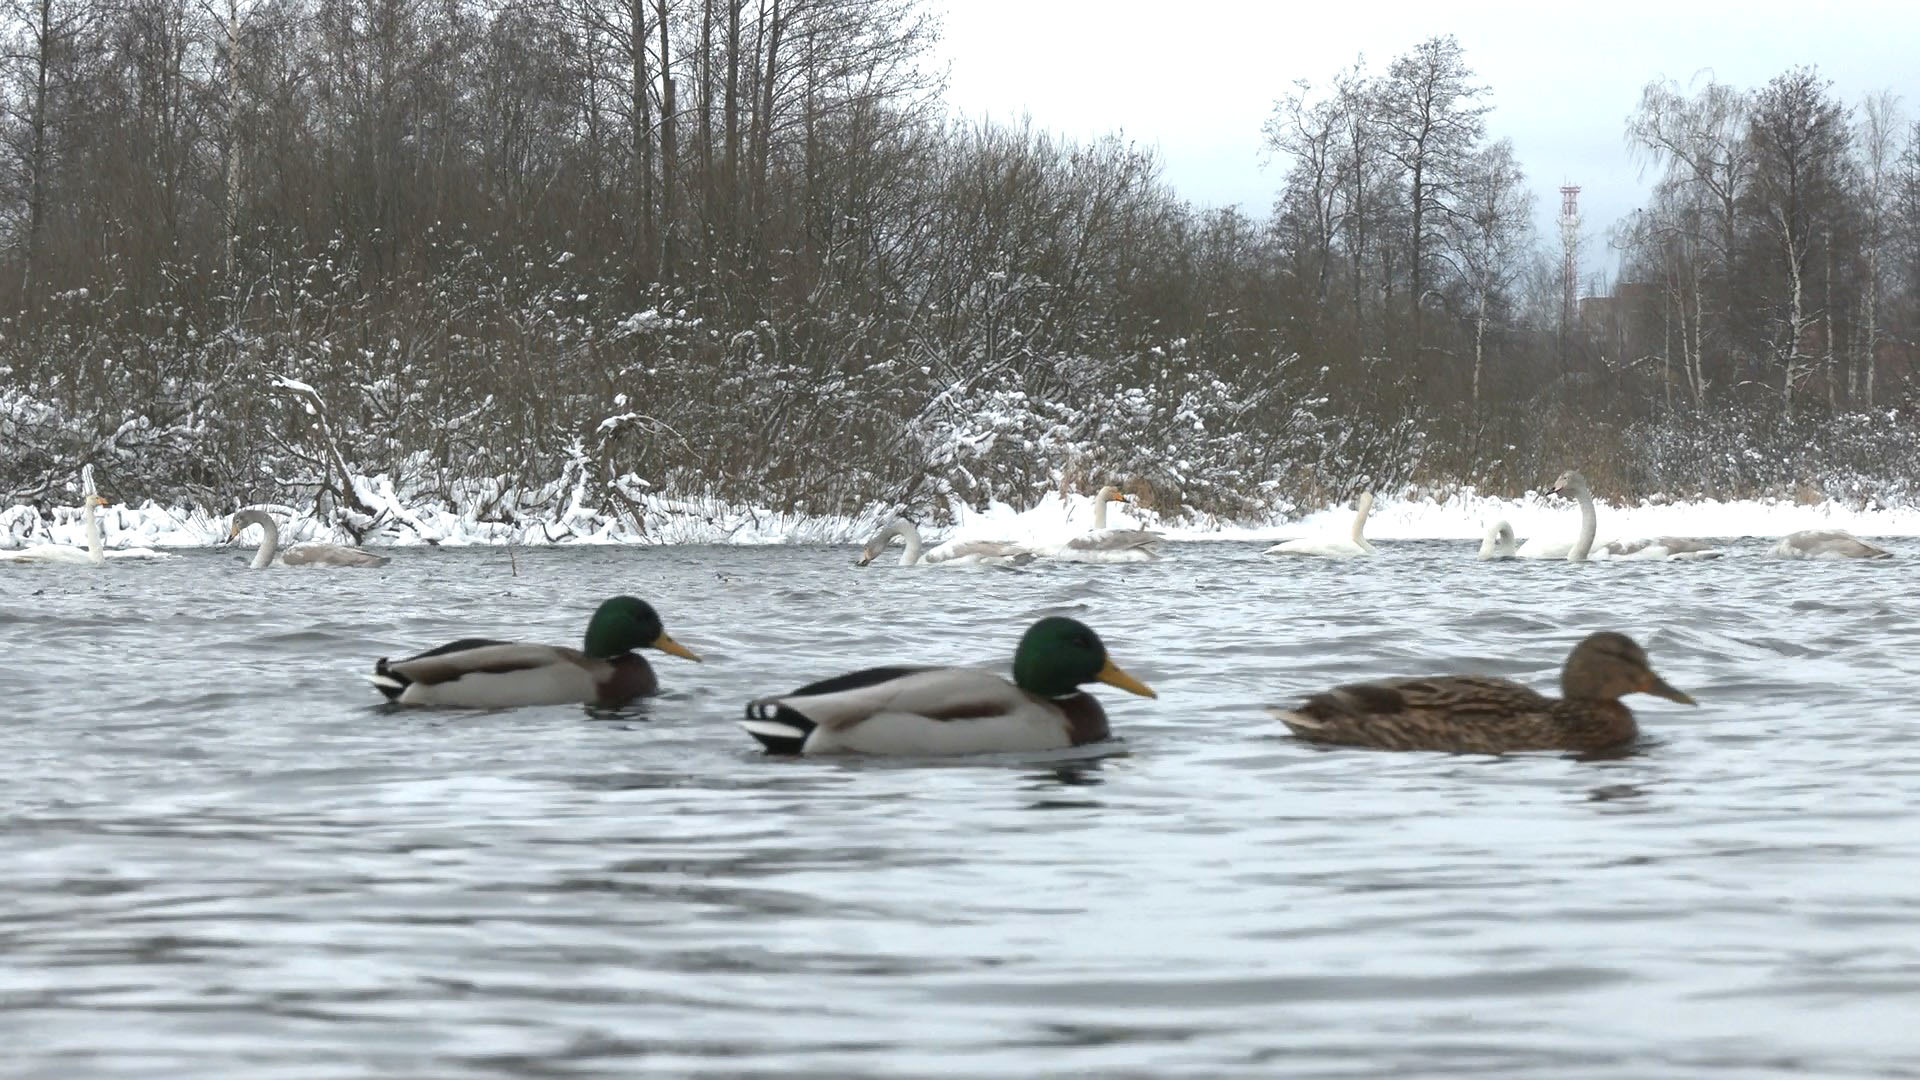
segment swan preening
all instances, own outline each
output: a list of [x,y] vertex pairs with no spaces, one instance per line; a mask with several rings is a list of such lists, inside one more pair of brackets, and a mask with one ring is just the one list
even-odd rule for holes
[[1788,535],[1780,540],[1769,552],[1773,557],[1797,559],[1884,559],[1893,557],[1890,551],[1862,541],[1844,530],[1802,530]]
[[[101,565],[109,558],[126,558],[149,559],[170,557],[163,553],[149,548],[139,547],[108,551],[105,547],[103,534],[95,509],[108,505],[105,499],[96,493],[89,493],[82,500],[83,529],[86,542],[85,547],[52,543],[37,544],[18,550],[0,551],[0,561],[28,563],[82,565]],[[91,478],[90,466],[86,474],[89,485]]]
[[914,523],[904,518],[896,518],[868,541],[856,563],[864,567],[879,557],[896,538],[903,540],[905,550],[899,564],[1008,565],[1030,561],[1036,556],[1032,550],[1013,542],[981,540],[950,540],[924,551],[923,539]]
[[[281,564],[291,567],[311,566],[322,567],[376,567],[386,565],[391,559],[359,548],[328,543],[307,543],[291,547],[280,553]],[[272,563],[278,548],[279,537],[277,525],[273,517],[259,509],[245,509],[234,514],[227,538],[229,542],[239,537],[246,528],[257,524],[263,530],[263,539],[255,556],[249,565],[254,569],[266,568]]]
[[1515,535],[1511,525],[1504,520],[1498,520],[1488,526],[1477,557],[1483,560],[1515,558],[1517,554]]
[[1345,537],[1334,536],[1304,537],[1277,544],[1265,550],[1266,555],[1293,555],[1344,558],[1374,555],[1377,549],[1364,538],[1364,527],[1374,501],[1371,491],[1360,494],[1350,535]]

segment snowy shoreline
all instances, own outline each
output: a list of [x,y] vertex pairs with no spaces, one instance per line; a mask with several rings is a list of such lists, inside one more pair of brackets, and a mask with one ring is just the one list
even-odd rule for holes
[[[544,520],[526,514],[521,523],[486,521],[432,503],[405,507],[392,498],[380,523],[361,541],[368,546],[701,545],[851,544],[863,542],[895,514],[892,508],[876,505],[856,515],[794,514],[702,497],[679,498],[649,494],[633,501],[633,510],[599,510],[576,503]],[[1920,507],[1859,508],[1835,501],[1804,505],[1782,500],[1702,501],[1619,506],[1599,503],[1600,539],[1676,535],[1719,538],[1772,537],[1803,529],[1844,529],[1862,537],[1920,537]],[[1479,540],[1488,522],[1504,518],[1521,537],[1573,535],[1578,514],[1572,503],[1538,498],[1505,499],[1463,494],[1440,499],[1382,497],[1366,524],[1369,538],[1379,540]],[[1300,536],[1346,532],[1353,512],[1345,507],[1325,507],[1296,516],[1278,508],[1263,520],[1226,521],[1203,515],[1164,519],[1153,512],[1112,504],[1109,526],[1155,528],[1174,541],[1272,542]],[[1024,511],[1000,502],[983,509],[954,507],[952,528],[929,529],[944,536],[1048,543],[1081,534],[1092,528],[1092,500],[1087,496],[1049,494]],[[99,511],[106,547],[207,548],[226,539],[228,515],[145,503],[139,506],[111,505]],[[86,544],[78,507],[56,507],[50,522],[31,507],[18,505],[0,511],[0,550],[37,543]],[[282,542],[353,541],[347,532],[283,505],[260,504],[283,521]],[[239,541],[249,547],[258,533]]]

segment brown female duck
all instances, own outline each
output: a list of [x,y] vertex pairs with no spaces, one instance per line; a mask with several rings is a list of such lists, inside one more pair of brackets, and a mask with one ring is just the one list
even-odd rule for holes
[[1571,651],[1561,673],[1562,699],[1551,699],[1509,679],[1470,675],[1402,678],[1347,685],[1311,696],[1293,710],[1271,707],[1269,711],[1289,727],[1296,736],[1310,741],[1386,749],[1498,754],[1531,750],[1596,751],[1631,742],[1638,733],[1633,715],[1619,698],[1640,691],[1692,706],[1693,700],[1651,671],[1644,649],[1622,633],[1598,632],[1585,638]]

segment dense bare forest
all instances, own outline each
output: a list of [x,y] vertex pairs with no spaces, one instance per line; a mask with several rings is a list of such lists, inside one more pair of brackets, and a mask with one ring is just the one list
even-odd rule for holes
[[1049,487],[1119,477],[1157,508],[1246,514],[1372,484],[1519,490],[1576,457],[1602,485],[1623,493],[1909,495],[1920,304],[1920,134],[1889,95],[1847,104],[1812,70],[1789,71],[1762,88],[1656,82],[1623,109],[1627,143],[1661,179],[1653,202],[1610,236],[1626,254],[1619,288],[1568,308],[1554,238],[1537,238],[1524,148],[1490,137],[1489,95],[1452,38],[1431,39],[1377,71],[1357,66],[1312,83],[1280,84],[1265,138],[1278,194],[1268,219],[1190,206],[1160,182],[1153,155],[1116,138],[1075,145],[1036,127],[955,119],[943,100],[932,9],[912,0],[576,0],[498,7],[453,0],[5,0],[6,63],[0,74],[0,502],[60,502],[88,460],[114,499],[188,500],[212,509],[275,499],[364,522],[366,478],[498,521],[541,514],[570,497],[617,503],[647,491],[709,494],[808,512],[996,496],[1022,504]]

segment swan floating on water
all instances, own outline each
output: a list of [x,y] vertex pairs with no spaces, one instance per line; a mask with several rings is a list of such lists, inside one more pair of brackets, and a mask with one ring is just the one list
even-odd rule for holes
[[1125,503],[1126,499],[1114,485],[1108,485],[1101,488],[1094,501],[1094,514],[1092,531],[1046,553],[1052,558],[1063,561],[1110,563],[1151,561],[1162,558],[1157,546],[1165,538],[1158,532],[1141,529],[1110,529],[1107,525],[1107,504],[1111,502]]
[[0,551],[0,561],[44,564],[101,565],[109,558],[157,559],[172,557],[165,553],[144,547],[110,550],[105,548],[102,530],[95,509],[108,505],[106,500],[96,493],[89,493],[82,501],[82,517],[86,544],[84,548],[67,544],[43,543],[12,551]]
[[1893,557],[1890,551],[1865,542],[1843,530],[1802,530],[1790,534],[1780,540],[1768,553],[1774,557],[1798,559],[1884,559]]
[[[391,559],[356,547],[326,543],[307,543],[290,547],[280,554],[281,564],[291,567],[312,566],[335,567],[377,567],[386,565]],[[228,542],[238,538],[247,527],[257,525],[262,528],[263,538],[256,555],[249,565],[253,570],[270,566],[278,549],[279,536],[276,522],[272,516],[258,509],[245,509],[234,514],[227,538]]]
[[1510,524],[1503,519],[1488,525],[1485,536],[1477,554],[1480,560],[1508,559],[1517,557],[1517,546],[1514,532]]
[[1374,501],[1374,495],[1369,491],[1361,494],[1356,505],[1356,511],[1349,537],[1303,537],[1276,544],[1263,552],[1269,555],[1293,555],[1344,558],[1370,556],[1376,553],[1376,548],[1364,538],[1364,527]]
[[82,501],[83,525],[86,543],[84,548],[66,544],[46,543],[33,545],[19,550],[0,552],[0,560],[15,562],[80,565],[99,565],[105,562],[104,542],[99,522],[96,515],[96,508],[107,504],[98,494],[87,494]]
[[1521,558],[1564,559],[1571,562],[1595,560],[1699,560],[1720,557],[1724,552],[1703,539],[1682,537],[1660,537],[1629,541],[1611,541],[1597,548],[1593,545],[1598,522],[1591,490],[1585,477],[1575,469],[1562,472],[1550,491],[1570,495],[1578,501],[1581,515],[1581,530],[1571,543],[1531,539],[1519,547],[1516,553]]
[[896,518],[867,542],[857,561],[858,566],[869,565],[884,552],[895,538],[901,539],[906,547],[899,565],[1017,565],[1031,561],[1036,553],[1023,545],[1014,542],[982,540],[949,540],[923,552],[923,539],[914,523],[904,518]]

